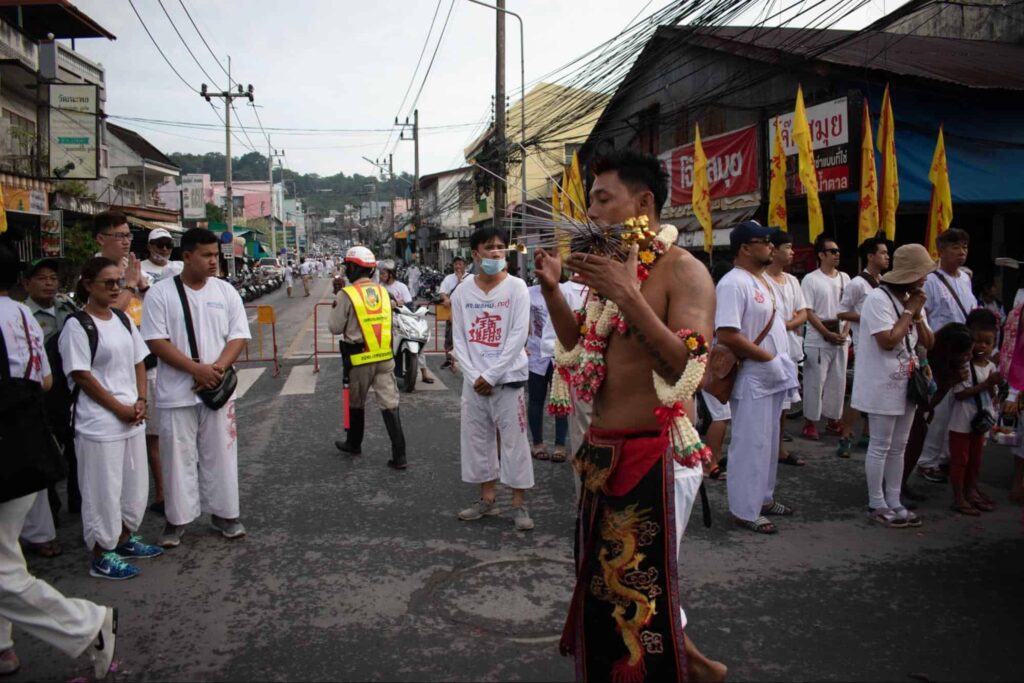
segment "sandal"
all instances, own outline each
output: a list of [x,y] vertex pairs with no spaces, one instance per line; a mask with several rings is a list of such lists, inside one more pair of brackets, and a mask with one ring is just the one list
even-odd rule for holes
[[951,508],[953,511],[962,515],[975,517],[980,515],[979,510],[969,503],[961,505],[954,504]]
[[975,508],[980,511],[985,512],[991,512],[995,509],[993,504],[979,497],[969,499],[970,504]]
[[870,522],[875,523],[888,528],[906,528],[908,524],[907,520],[902,518],[892,511],[886,508],[882,508],[874,510],[869,509],[868,517]]
[[726,471],[716,464],[711,469],[708,473],[706,477],[716,480],[725,480],[727,474]]
[[550,461],[554,463],[561,463],[566,461],[567,457],[566,451],[564,446],[556,446],[554,450],[550,456]]
[[792,516],[795,512],[795,510],[776,501],[774,501],[771,505],[763,507],[761,511],[761,515],[778,516]]
[[428,376],[422,376],[420,381],[426,384],[431,384],[436,383],[434,379]]
[[906,521],[907,526],[916,528],[922,526],[923,522],[915,513],[904,507],[894,508],[893,511],[897,516]]
[[806,462],[794,454],[792,453],[787,453],[785,457],[778,460],[779,464],[789,465],[794,466],[805,466]]
[[25,547],[31,552],[36,555],[47,559],[59,556],[63,551],[55,539],[50,541],[41,543],[25,543]]
[[737,518],[734,518],[736,525],[756,533],[768,535],[777,533],[777,529],[773,523],[763,515],[753,521],[749,521]]
[[531,454],[534,459],[543,461],[547,461],[551,459],[550,455],[543,444],[534,444],[531,449]]

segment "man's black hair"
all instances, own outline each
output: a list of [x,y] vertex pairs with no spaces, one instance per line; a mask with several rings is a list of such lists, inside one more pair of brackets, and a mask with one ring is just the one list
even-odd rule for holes
[[976,308],[969,313],[966,319],[966,325],[972,332],[997,332],[998,328],[998,320],[995,314],[990,310],[986,308]]
[[0,245],[0,290],[8,290],[17,283],[22,269],[22,264],[16,252],[5,245]]
[[786,231],[778,230],[769,238],[771,243],[776,249],[786,244],[792,244],[794,241],[792,235]]
[[182,254],[193,251],[200,245],[217,244],[219,241],[218,236],[213,232],[204,228],[193,228],[186,231],[182,236],[180,246]]
[[595,158],[591,163],[591,172],[595,177],[610,171],[615,171],[622,182],[630,187],[635,192],[644,189],[652,192],[657,213],[660,213],[668,197],[668,176],[657,157],[628,149],[613,151]]
[[106,210],[98,214],[94,217],[93,232],[94,237],[100,233],[109,231],[111,229],[128,223],[127,216],[122,212],[115,210]]
[[963,243],[969,245],[970,241],[970,236],[966,231],[956,228],[951,228],[938,235],[936,239],[936,244],[939,249],[948,246]]
[[481,245],[486,243],[496,237],[507,247],[509,243],[508,233],[504,230],[491,225],[481,227],[474,231],[470,237],[470,248],[475,251]]
[[836,238],[822,234],[817,237],[814,242],[814,248],[816,253],[822,253],[826,248],[827,243],[831,242],[838,245]]
[[460,262],[465,263],[465,259],[463,257],[459,256],[455,256],[452,261],[453,266],[455,262]]
[[868,237],[859,245],[858,250],[859,256],[862,262],[866,267],[868,256],[875,254],[878,250],[879,246],[889,246],[889,242],[883,237]]

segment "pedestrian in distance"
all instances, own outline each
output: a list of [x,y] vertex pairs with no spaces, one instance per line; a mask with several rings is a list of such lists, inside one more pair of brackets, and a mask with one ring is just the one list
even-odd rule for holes
[[[21,267],[16,253],[0,245],[0,431],[4,436],[7,450],[4,455],[4,476],[0,478],[0,675],[13,674],[21,668],[12,639],[12,625],[53,646],[74,659],[88,652],[93,662],[94,675],[101,680],[106,677],[113,659],[117,628],[117,610],[85,600],[67,597],[29,573],[18,539],[26,517],[38,495],[42,495],[49,477],[37,468],[45,454],[33,450],[49,439],[44,407],[40,405],[40,394],[52,387],[53,379],[44,348],[44,333],[27,307],[10,299],[9,291],[17,282]],[[60,456],[51,452],[50,460]]]
[[82,495],[82,521],[85,544],[92,554],[89,572],[92,577],[110,580],[122,580],[136,577],[139,569],[125,560],[148,559],[164,554],[160,548],[143,542],[137,532],[143,520],[148,496],[148,469],[146,465],[145,420],[147,397],[147,385],[144,361],[149,351],[138,330],[121,310],[112,308],[123,283],[118,265],[105,257],[95,257],[83,265],[76,296],[85,306],[67,321],[60,336],[59,347],[67,380],[75,386],[72,410],[79,479]]
[[294,273],[293,263],[288,262],[285,267],[283,272],[286,289],[287,297],[291,298],[292,296]]
[[969,312],[966,324],[972,336],[973,348],[965,379],[953,389],[955,402],[952,408],[949,429],[950,470],[949,478],[953,491],[953,510],[963,515],[978,516],[979,512],[991,512],[994,508],[994,500],[980,488],[980,471],[985,443],[991,428],[995,426],[998,412],[996,401],[1003,378],[991,359],[998,330],[998,317],[987,308],[979,308]]
[[[411,308],[413,304],[413,296],[406,284],[397,279],[395,275],[395,261],[388,259],[379,262],[378,269],[380,284],[384,286],[391,297],[394,304]],[[422,383],[433,384],[434,380],[428,373],[428,369],[425,357],[425,344],[420,348],[418,364]]]
[[373,388],[392,447],[391,459],[386,464],[396,470],[403,470],[407,468],[406,444],[399,411],[400,396],[394,372],[395,365],[391,343],[393,322],[391,298],[384,286],[373,282],[372,278],[377,268],[377,259],[367,247],[357,246],[348,250],[345,257],[345,271],[349,284],[337,293],[328,321],[332,334],[341,336],[340,346],[344,365],[344,383],[347,396],[347,432],[345,441],[335,441],[337,450],[352,456],[361,456],[365,427],[365,404],[370,388]]
[[301,277],[304,290],[304,297],[310,296],[310,287],[312,267],[305,257],[300,258],[299,272]]
[[517,530],[526,531],[535,528],[525,504],[526,491],[534,486],[534,473],[528,438],[524,389],[528,379],[528,358],[525,348],[529,331],[530,298],[525,282],[507,272],[506,256],[508,237],[504,231],[493,227],[476,229],[469,239],[478,274],[467,278],[451,296],[454,358],[463,379],[460,428],[462,481],[480,486],[480,498],[457,514],[460,520],[470,521],[501,514],[496,499],[498,481],[512,489],[513,520]]
[[892,529],[921,525],[921,520],[903,505],[900,498],[905,449],[917,406],[927,400],[927,396],[908,394],[912,377],[921,364],[916,348],[930,349],[933,345],[933,335],[924,312],[926,297],[922,288],[926,276],[935,268],[926,248],[919,244],[907,244],[896,250],[891,271],[882,276],[882,285],[869,294],[861,311],[858,347],[860,356],[856,365],[851,406],[869,415],[870,440],[865,463],[870,521]]
[[239,518],[237,431],[233,394],[217,396],[219,388],[225,394],[233,373],[233,365],[251,337],[242,299],[233,286],[217,278],[218,236],[207,229],[196,228],[186,231],[181,240],[184,267],[181,275],[158,282],[147,297],[141,334],[160,361],[156,386],[157,407],[161,409],[160,434],[165,491],[165,525],[159,544],[166,548],[179,546],[187,526],[205,512],[211,513],[211,523],[225,538],[236,539],[247,533]]
[[446,275],[439,286],[440,306],[448,309],[449,317],[446,321],[444,346],[446,358],[442,365],[442,369],[452,367],[453,360],[452,355],[453,345],[451,307],[451,295],[462,282],[466,276],[466,262],[462,257],[456,256],[452,263],[453,272]]

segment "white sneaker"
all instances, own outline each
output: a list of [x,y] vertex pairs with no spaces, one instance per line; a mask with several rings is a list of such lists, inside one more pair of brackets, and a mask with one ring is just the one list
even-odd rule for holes
[[106,612],[102,626],[89,652],[94,666],[94,674],[97,680],[103,680],[109,672],[113,661],[117,628],[117,612],[115,608],[105,607]]
[[523,531],[532,530],[534,527],[534,523],[524,505],[523,507],[513,507],[513,517],[516,531]]
[[500,510],[497,506],[495,501],[488,502],[480,499],[467,508],[461,510],[458,514],[458,518],[463,521],[474,521],[480,519],[485,516],[493,516],[499,514]]

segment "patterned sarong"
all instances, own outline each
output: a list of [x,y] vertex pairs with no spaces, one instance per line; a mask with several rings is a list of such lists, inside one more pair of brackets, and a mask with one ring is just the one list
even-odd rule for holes
[[577,580],[560,646],[562,654],[574,654],[577,680],[628,683],[644,681],[685,681],[686,668],[677,579],[677,559],[673,460],[668,438],[658,433],[591,428],[575,459],[582,485],[575,543]]

